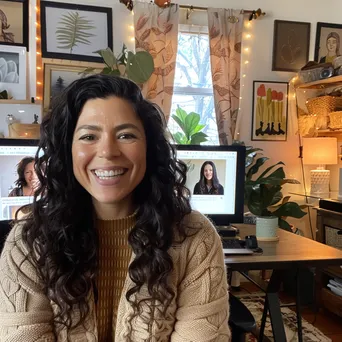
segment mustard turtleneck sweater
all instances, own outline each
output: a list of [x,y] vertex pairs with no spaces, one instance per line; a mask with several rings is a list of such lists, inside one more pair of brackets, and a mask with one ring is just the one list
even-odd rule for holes
[[128,243],[128,235],[135,223],[135,216],[134,214],[125,218],[113,220],[97,220],[97,225],[99,241],[99,268],[96,283],[98,294],[98,299],[96,307],[97,320],[99,337],[98,341],[113,341],[113,339],[116,322],[118,306],[126,277],[131,256],[131,248]]

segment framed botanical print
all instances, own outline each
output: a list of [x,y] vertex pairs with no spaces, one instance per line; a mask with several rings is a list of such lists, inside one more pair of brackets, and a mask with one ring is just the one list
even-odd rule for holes
[[9,97],[15,100],[27,100],[27,88],[26,65],[27,61],[26,59],[27,55],[25,47],[8,45],[10,46],[0,45],[0,92],[4,90],[8,92]]
[[[64,65],[50,64],[44,64],[44,86],[43,105],[43,109],[44,113],[47,113],[50,105],[51,100],[55,97],[68,86],[74,81],[88,75],[83,72],[91,65],[81,66]],[[94,69],[93,73],[100,73],[102,69],[99,66],[99,69]],[[95,67],[92,64],[91,67]]]
[[341,55],[340,47],[342,35],[342,24],[335,24],[319,22],[317,24],[316,38],[315,53],[315,61],[322,63],[332,63],[336,57]]
[[275,20],[274,25],[273,57],[272,62],[272,71],[283,71],[298,72],[308,61],[309,57],[310,35],[310,30],[311,24],[306,22],[285,21],[281,20]]
[[28,19],[29,15],[28,8],[29,0],[8,0],[4,1],[0,1],[0,20],[1,24],[0,29],[0,45],[25,46],[27,51],[29,47],[29,30]]
[[253,101],[252,126],[251,141],[287,141],[288,101],[288,82],[253,81]]
[[57,2],[41,1],[42,57],[84,61],[93,62],[102,62],[102,58],[95,51],[109,47],[113,50],[112,12],[112,8],[63,3]]

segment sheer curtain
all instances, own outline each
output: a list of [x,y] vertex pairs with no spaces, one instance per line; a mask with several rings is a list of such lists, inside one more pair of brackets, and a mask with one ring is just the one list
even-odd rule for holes
[[210,49],[210,53],[212,76],[214,94],[215,108],[219,137],[220,145],[232,144],[236,128],[239,113],[240,91],[241,44],[244,18],[243,14],[240,10],[208,8],[208,18]]
[[142,87],[143,94],[146,98],[160,106],[164,113],[167,121],[170,115],[172,100],[178,41],[178,32],[179,10],[178,5],[174,4],[165,8],[160,8],[152,3],[135,2],[134,9],[134,18],[135,34],[136,50],[146,50],[153,56],[155,68],[151,77]]

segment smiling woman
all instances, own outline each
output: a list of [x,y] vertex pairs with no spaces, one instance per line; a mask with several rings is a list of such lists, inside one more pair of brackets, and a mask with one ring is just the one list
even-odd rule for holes
[[129,80],[107,75],[94,75],[75,81],[52,102],[52,109],[42,124],[41,138],[35,168],[41,184],[35,194],[32,214],[16,224],[7,239],[0,261],[0,340],[30,341],[129,341],[140,342],[148,340],[178,342],[182,341],[225,342],[231,340],[228,325],[228,293],[221,241],[213,226],[204,216],[191,210],[189,202],[189,191],[185,186],[187,165],[176,159],[174,150],[166,138],[164,117],[157,106],[144,99],[138,86]]

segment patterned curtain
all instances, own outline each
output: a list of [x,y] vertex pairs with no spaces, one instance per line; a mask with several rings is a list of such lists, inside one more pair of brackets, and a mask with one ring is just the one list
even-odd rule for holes
[[143,86],[142,90],[144,97],[159,105],[163,111],[167,121],[170,115],[172,100],[178,41],[178,26],[179,10],[178,5],[174,4],[166,8],[160,8],[152,3],[135,2],[134,9],[134,19],[135,33],[136,51],[143,50],[147,51],[153,56],[155,68],[151,77]]
[[241,43],[244,17],[240,10],[220,9],[208,8],[208,17],[210,48],[210,54],[215,107],[219,137],[220,145],[232,144],[236,128],[239,112],[240,90]]

